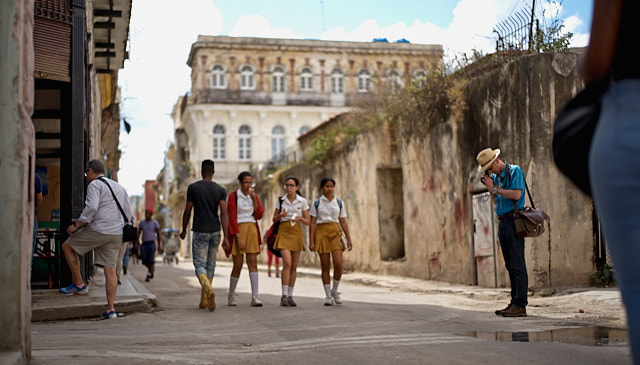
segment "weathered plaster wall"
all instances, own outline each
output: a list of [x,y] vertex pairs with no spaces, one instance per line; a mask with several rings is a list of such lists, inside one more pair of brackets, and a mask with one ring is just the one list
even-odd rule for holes
[[[536,206],[543,208],[551,218],[551,228],[540,237],[525,240],[530,287],[535,288],[587,284],[594,269],[594,246],[592,220],[592,203],[568,182],[554,166],[551,153],[552,124],[557,111],[582,85],[576,69],[578,57],[576,53],[542,54],[523,57],[489,73],[469,81],[465,88],[464,108],[452,112],[448,121],[441,123],[425,121],[429,125],[424,137],[399,135],[395,129],[379,129],[359,135],[347,145],[338,148],[338,156],[319,168],[297,166],[282,173],[270,187],[263,187],[260,192],[267,212],[261,226],[266,229],[270,224],[277,195],[282,194],[282,179],[291,173],[301,178],[303,194],[310,202],[319,195],[317,185],[323,176],[332,176],[336,181],[336,195],[345,201],[355,249],[345,255],[345,267],[349,270],[358,270],[469,284],[476,284],[471,203],[471,192],[481,190],[475,157],[478,151],[488,146],[501,149],[504,160],[522,166]],[[381,259],[376,170],[395,163],[401,163],[403,186],[397,189],[397,198],[403,200],[405,258],[387,262]],[[508,279],[501,256],[498,251],[498,286],[507,286]],[[302,256],[301,265],[318,265],[315,255],[307,253]]]
[[[591,200],[585,197],[562,176],[553,163],[551,147],[553,119],[563,104],[583,86],[577,72],[578,53],[561,54],[543,54],[524,57],[492,73],[469,84],[468,95],[468,108],[465,124],[469,128],[463,135],[461,146],[472,146],[474,150],[464,150],[461,155],[473,155],[486,146],[501,147],[505,161],[519,164],[523,169],[536,206],[543,208],[551,218],[551,229],[535,239],[527,239],[526,255],[528,267],[530,287],[552,287],[576,284],[588,284],[590,275],[594,272],[594,248]],[[470,165],[467,170],[469,176],[473,173]]]
[[0,47],[3,51],[0,55],[0,129],[0,178],[4,186],[0,191],[0,199],[4,207],[0,211],[0,219],[2,226],[0,233],[0,276],[1,280],[0,289],[4,297],[0,304],[0,327],[3,333],[0,337],[0,363],[7,364],[29,363],[31,348],[30,325],[31,315],[30,276],[30,258],[32,254],[32,235],[34,214],[33,207],[33,179],[35,155],[35,137],[33,124],[31,120],[34,96],[33,83],[33,47],[32,43],[34,2],[30,0],[12,0],[0,2]]

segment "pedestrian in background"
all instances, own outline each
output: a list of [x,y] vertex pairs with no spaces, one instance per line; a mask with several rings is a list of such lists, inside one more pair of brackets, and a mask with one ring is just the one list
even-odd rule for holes
[[153,212],[149,209],[145,209],[145,219],[139,223],[138,230],[138,240],[142,239],[142,243],[139,248],[140,256],[143,264],[149,269],[144,282],[148,282],[154,277],[155,261],[156,251],[162,249],[161,242],[160,226],[156,219],[152,219]]
[[190,184],[187,190],[186,206],[183,214],[181,239],[185,238],[192,210],[194,210],[192,248],[192,253],[195,272],[201,285],[201,296],[207,297],[207,306],[210,311],[214,311],[216,307],[215,296],[212,286],[212,282],[215,271],[217,251],[221,240],[220,228],[224,232],[223,247],[228,247],[229,243],[228,219],[226,201],[227,194],[225,189],[213,181],[215,166],[213,160],[203,160],[201,167],[202,180]]
[[268,272],[268,276],[271,277],[271,268],[273,262],[275,269],[275,277],[278,278],[280,277],[280,258],[274,254],[267,247],[266,251],[268,256],[267,258]]
[[296,307],[297,305],[293,298],[293,290],[297,274],[297,267],[301,251],[304,250],[303,234],[301,224],[309,225],[309,209],[308,202],[299,194],[299,180],[293,176],[289,176],[285,179],[284,188],[286,193],[281,199],[275,210],[272,221],[275,222],[280,221],[280,225],[274,246],[274,248],[280,250],[283,261],[283,267],[281,272],[282,294],[280,305]]
[[228,306],[237,306],[235,291],[242,268],[245,254],[249,273],[252,294],[251,307],[261,307],[262,303],[259,297],[259,283],[257,259],[262,243],[260,232],[257,221],[262,218],[264,210],[253,188],[253,180],[251,174],[245,171],[240,173],[238,177],[240,188],[230,194],[227,203],[227,209],[229,224],[229,241],[232,245],[231,253],[233,257],[233,266],[230,278],[228,301]]
[[[126,215],[132,212],[127,194],[123,187],[113,180],[104,177],[105,168],[103,163],[99,160],[92,160],[87,163],[86,174],[88,183],[85,206],[78,220],[67,228],[67,232],[70,236],[61,246],[72,275],[72,284],[59,290],[64,294],[88,294],[88,289],[81,276],[78,255],[83,255],[93,250],[94,254],[94,264],[103,267],[106,280],[105,288],[107,299],[107,310],[101,315],[105,319],[112,319],[117,318],[114,305],[117,288],[116,264],[119,250],[122,244],[122,235],[124,223],[122,215],[114,199],[113,194],[120,204]],[[127,217],[127,221],[134,219]]]
[[637,20],[640,15],[640,2],[628,0],[595,0],[594,5],[589,45],[581,65],[581,73],[586,83],[604,83],[609,85],[602,98],[600,117],[591,144],[589,158],[590,180],[595,207],[612,260],[616,278],[626,310],[629,340],[634,363],[640,364],[640,272],[637,267],[640,256],[640,177],[640,106],[640,73],[635,56],[637,49]]
[[496,310],[494,314],[506,317],[525,317],[528,300],[528,277],[524,252],[525,240],[516,236],[514,220],[514,200],[518,210],[524,209],[525,200],[524,194],[525,186],[525,180],[523,171],[518,165],[506,163],[499,158],[500,149],[485,148],[475,157],[481,168],[485,173],[480,181],[486,186],[496,207],[496,212],[499,222],[498,236],[506,268],[509,274],[511,289],[511,300],[505,309]]
[[33,264],[33,256],[35,253],[37,245],[37,238],[38,224],[37,211],[40,205],[42,204],[43,200],[42,188],[42,184],[40,176],[36,173],[34,176],[34,217],[33,240],[33,244],[32,257],[31,261]]
[[[310,209],[309,250],[318,252],[321,263],[321,277],[326,295],[324,305],[343,304],[338,290],[343,270],[343,249],[352,250],[352,244],[346,219],[347,216],[343,201],[334,196],[335,180],[329,177],[321,179],[320,188],[322,196],[313,202]],[[343,248],[339,241],[344,231],[347,241],[347,247]],[[333,260],[333,288],[331,285],[330,268]]]

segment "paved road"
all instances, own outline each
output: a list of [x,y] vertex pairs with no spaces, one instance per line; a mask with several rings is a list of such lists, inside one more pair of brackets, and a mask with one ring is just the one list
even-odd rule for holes
[[[526,318],[499,318],[492,313],[453,309],[441,306],[428,294],[350,283],[348,278],[340,285],[344,304],[331,307],[322,306],[323,289],[318,276],[299,276],[294,294],[298,308],[279,307],[280,280],[260,272],[261,296],[265,305],[261,308],[250,308],[250,288],[247,270],[243,271],[238,287],[238,307],[226,306],[226,294],[230,269],[228,264],[220,264],[214,282],[219,305],[215,312],[198,309],[199,287],[190,262],[170,266],[159,263],[155,279],[144,285],[158,297],[158,310],[151,313],[136,313],[114,320],[86,320],[32,323],[32,364],[328,364],[465,364],[510,362],[540,364],[631,364],[627,345],[621,344],[605,346],[576,345],[576,339],[563,343],[544,342],[538,340],[562,337],[562,329],[576,326],[575,322],[531,315]],[[512,332],[528,332],[531,342],[512,342]],[[130,274],[142,282],[146,269],[137,265],[130,268]],[[594,342],[582,334],[584,344]]]

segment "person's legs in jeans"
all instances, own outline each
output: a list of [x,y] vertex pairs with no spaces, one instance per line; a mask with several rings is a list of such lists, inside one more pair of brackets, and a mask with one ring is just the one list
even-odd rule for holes
[[129,261],[129,243],[128,241],[125,245],[125,249],[122,263],[123,267],[123,273],[126,274],[127,274],[127,270]]
[[206,271],[208,279],[213,279],[216,265],[217,252],[220,244],[221,236],[220,232],[215,232],[210,234],[208,245],[206,267]]
[[637,264],[640,259],[640,212],[637,208],[640,204],[640,146],[640,105],[636,100],[640,100],[640,79],[616,81],[603,98],[601,114],[591,146],[589,168],[593,198],[603,231],[606,244],[611,255],[616,280],[621,292],[627,315],[629,342],[635,362],[640,362],[640,271]]
[[202,287],[201,294],[207,297],[207,305],[210,311],[215,310],[215,295],[213,292],[211,284],[215,267],[215,262],[217,251],[220,240],[220,233],[207,233],[193,232],[192,247],[192,253],[196,276],[197,276]]
[[513,222],[513,218],[511,218],[499,223],[499,239],[503,253],[506,268],[509,273],[511,288],[511,304],[525,309],[528,303],[527,297],[528,295],[528,277],[526,269],[526,264],[524,252],[524,238],[519,238],[516,236],[515,227]]
[[515,277],[512,272],[511,262],[512,252],[511,242],[507,238],[505,234],[505,227],[508,223],[507,221],[499,222],[498,236],[504,261],[505,261],[505,267],[507,271],[509,276],[511,292],[510,291],[511,301],[509,305],[513,305],[514,299],[516,294],[515,291]]

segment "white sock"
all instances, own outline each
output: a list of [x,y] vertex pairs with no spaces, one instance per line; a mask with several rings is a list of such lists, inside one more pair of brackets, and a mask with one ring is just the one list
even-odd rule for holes
[[284,296],[288,296],[289,288],[287,285],[282,285],[282,295]]
[[325,293],[327,298],[330,298],[332,296],[331,293],[331,289],[330,284],[325,284],[324,287]]
[[293,289],[292,285],[291,287],[290,285],[288,288],[288,296],[291,297],[292,297]]
[[335,293],[338,292],[338,289],[340,282],[339,280],[335,280],[334,278],[333,283],[333,287],[331,291],[333,292],[331,293]]
[[229,293],[231,294],[234,294],[236,289],[239,278],[238,278],[231,276],[230,277]]
[[252,296],[257,296],[258,294],[259,285],[258,272],[251,272],[249,273],[251,285]]

